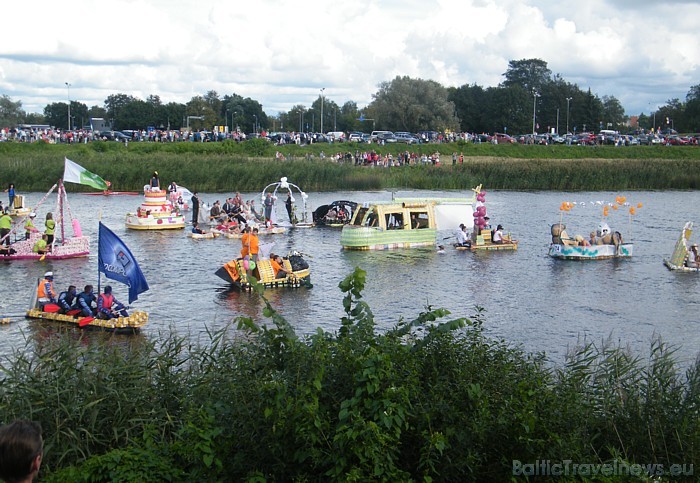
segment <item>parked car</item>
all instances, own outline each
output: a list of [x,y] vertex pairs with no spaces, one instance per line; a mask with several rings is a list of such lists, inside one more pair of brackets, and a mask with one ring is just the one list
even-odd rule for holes
[[496,133],[492,136],[492,140],[495,140],[495,143],[500,144],[512,144],[516,143],[516,141],[512,136],[502,133]]
[[395,134],[396,142],[401,143],[405,143],[411,145],[419,142],[418,138],[412,134],[408,132],[396,132]]
[[350,133],[348,137],[348,141],[353,142],[362,142],[365,135],[366,134],[358,131],[355,131]]

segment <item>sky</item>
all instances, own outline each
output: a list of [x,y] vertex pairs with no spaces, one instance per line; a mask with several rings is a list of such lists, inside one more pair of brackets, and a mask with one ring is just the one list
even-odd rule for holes
[[536,58],[546,61],[551,72],[599,96],[616,96],[628,115],[647,114],[674,98],[684,101],[691,86],[700,84],[700,1],[590,0],[573,2],[557,0],[265,0],[248,1],[76,0],[67,3],[36,0],[28,2],[3,2],[0,35],[0,94],[21,102],[24,111],[41,113],[47,104],[72,100],[102,107],[107,96],[120,93],[145,100],[150,95],[159,95],[162,102],[184,102],[213,90],[220,96],[236,94],[259,101],[269,116],[284,112],[299,104],[309,107],[321,94],[339,105],[354,100],[360,109],[370,103],[380,84],[401,76],[436,81],[448,88],[474,84],[487,88],[501,83],[509,61]]

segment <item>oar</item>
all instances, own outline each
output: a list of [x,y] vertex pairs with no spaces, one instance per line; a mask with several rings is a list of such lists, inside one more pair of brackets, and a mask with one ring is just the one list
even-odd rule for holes
[[84,317],[79,320],[78,325],[79,327],[83,327],[89,324],[96,319],[93,318],[95,317],[88,316],[86,317]]

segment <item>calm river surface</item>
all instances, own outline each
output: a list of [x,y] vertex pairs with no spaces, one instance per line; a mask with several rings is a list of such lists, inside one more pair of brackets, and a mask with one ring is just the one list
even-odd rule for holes
[[[312,270],[313,289],[272,289],[265,291],[271,302],[302,335],[318,328],[335,332],[343,312],[338,283],[358,266],[368,272],[368,282],[364,295],[381,329],[393,326],[401,317],[412,319],[427,305],[449,309],[455,317],[473,315],[475,306],[484,307],[486,332],[532,352],[545,351],[553,362],[561,362],[568,349],[584,338],[595,343],[608,338],[646,357],[651,340],[657,335],[678,348],[678,357],[685,366],[696,357],[700,343],[700,274],[671,273],[662,265],[662,258],[670,255],[684,221],[699,221],[700,192],[565,193],[559,192],[493,192],[487,194],[487,208],[493,225],[500,223],[520,241],[519,251],[474,254],[451,249],[452,232],[445,232],[438,239],[448,247],[443,255],[431,249],[360,252],[341,251],[339,243],[340,230],[325,228],[298,228],[273,237],[275,252],[285,254],[294,249],[306,254]],[[239,314],[260,318],[262,303],[249,293],[229,292],[213,271],[240,252],[239,239],[193,240],[182,231],[146,232],[126,230],[123,217],[139,205],[142,196],[94,196],[68,194],[72,211],[80,220],[83,232],[93,237],[90,258],[50,262],[0,262],[0,315],[5,316],[24,314],[37,277],[53,269],[58,290],[71,283],[81,287],[88,282],[97,285],[97,230],[99,216],[132,249],[151,287],[132,307],[150,312],[150,320],[141,337],[157,338],[170,329],[199,338],[205,330],[223,327]],[[603,209],[591,206],[591,201],[612,201],[622,193],[631,204],[643,203],[630,225],[626,210],[612,211],[608,223],[636,244],[633,259],[622,261],[575,262],[554,260],[547,256],[551,224],[559,221],[562,201],[586,202],[563,216],[569,233],[586,235],[598,224]],[[7,355],[34,330],[55,330],[39,322],[15,318],[10,325],[0,325],[0,357]],[[309,193],[309,213],[318,206],[339,198],[360,201],[391,199],[391,192],[339,192],[331,193]],[[402,191],[401,196],[464,196],[458,192]],[[55,201],[47,202],[37,211],[42,223],[47,210],[54,210]],[[126,288],[114,283],[116,297],[127,302]],[[44,193],[26,193],[27,205],[33,206]],[[204,201],[224,200],[225,194],[202,194]],[[244,199],[259,199],[259,194],[243,194]],[[282,197],[276,210],[285,216]]]

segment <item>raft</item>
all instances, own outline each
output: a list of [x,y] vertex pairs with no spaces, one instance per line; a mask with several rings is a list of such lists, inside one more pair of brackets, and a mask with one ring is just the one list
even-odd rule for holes
[[663,260],[664,265],[671,271],[689,272],[700,273],[700,268],[689,267],[685,265],[688,250],[688,246],[690,246],[690,239],[693,229],[693,222],[686,222],[675,245],[674,250],[670,258]]
[[80,325],[81,320],[85,320],[85,317],[77,317],[65,314],[61,314],[56,312],[45,312],[37,308],[32,308],[26,312],[26,318],[33,319],[47,320],[69,324],[81,328],[103,330],[117,333],[132,334],[140,332],[140,329],[146,325],[148,321],[148,313],[140,311],[134,311],[127,317],[121,317],[113,319],[104,320],[95,318],[85,325]]
[[[301,255],[294,255],[283,259],[283,265],[285,269],[292,271],[292,274],[282,278],[275,278],[273,269],[270,260],[258,260],[251,274],[260,283],[264,286],[269,288],[280,287],[298,288],[304,286],[311,288],[310,275],[310,270],[308,265]],[[245,268],[243,259],[237,259],[227,262],[214,273],[223,280],[237,288],[243,290],[251,290],[253,287]]]

